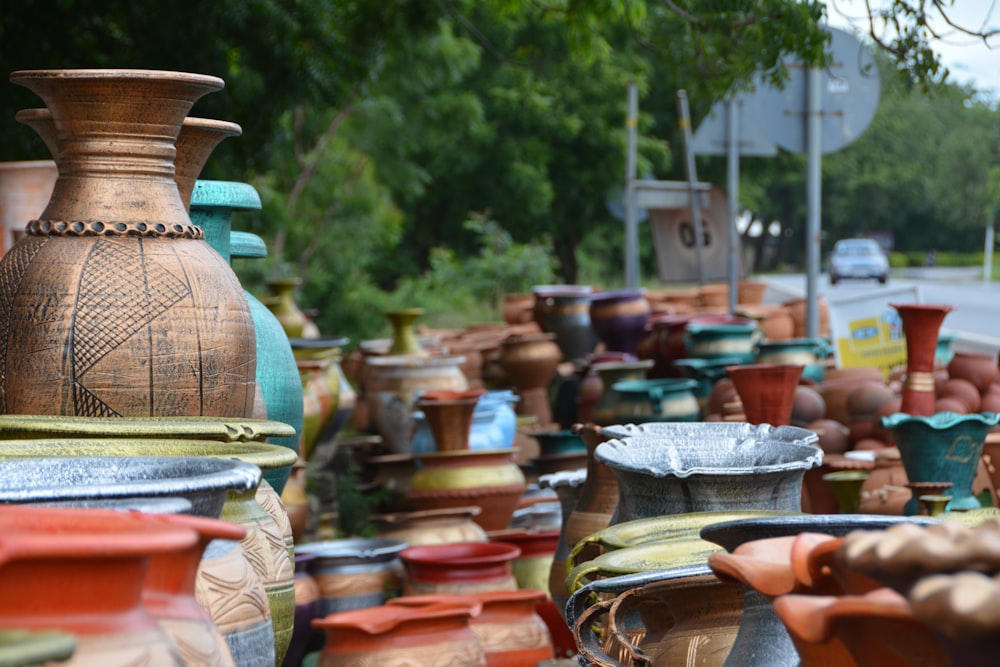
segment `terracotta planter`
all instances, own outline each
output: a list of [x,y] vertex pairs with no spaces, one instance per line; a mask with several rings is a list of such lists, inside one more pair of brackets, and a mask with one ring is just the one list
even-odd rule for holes
[[0,531],[4,535],[0,558],[0,581],[4,591],[0,606],[0,626],[6,629],[49,630],[75,634],[77,647],[68,665],[146,664],[152,666],[178,667],[183,664],[175,646],[142,604],[144,578],[152,557],[189,550],[197,543],[198,535],[191,529],[165,524],[155,516],[119,513],[111,510],[84,510],[25,507],[0,507]]
[[415,456],[421,466],[413,475],[406,498],[417,509],[439,509],[478,505],[483,511],[473,519],[486,531],[506,529],[520,499],[527,487],[524,475],[512,458],[513,450],[463,450]]
[[554,658],[554,650],[548,628],[535,610],[535,606],[544,599],[544,594],[536,590],[486,592],[469,595],[407,595],[389,601],[389,606],[420,608],[442,603],[463,604],[477,604],[481,610],[470,619],[470,626],[484,651],[486,667],[526,667]]
[[448,451],[469,449],[473,415],[480,398],[487,392],[482,389],[472,389],[464,391],[435,390],[424,392],[416,402],[415,407],[423,412],[432,432],[436,451]]
[[947,365],[948,375],[953,378],[960,378],[971,382],[981,394],[985,393],[997,378],[1000,373],[995,355],[978,354],[963,352],[955,352]]
[[520,554],[520,548],[508,544],[489,542],[473,542],[411,547],[401,551],[400,558],[406,571],[403,589],[404,595],[446,593],[451,594],[471,595],[484,592],[517,590],[517,583],[512,572],[512,563]]
[[914,416],[929,416],[935,413],[934,401],[935,397],[933,376],[939,329],[946,316],[955,307],[948,305],[914,304],[889,304],[898,311],[901,319],[907,347],[907,372],[903,390],[901,411]]
[[[191,224],[174,180],[174,144],[183,119],[198,98],[223,86],[219,78],[190,74],[136,70],[53,70],[14,72],[12,80],[33,90],[45,100],[59,134],[59,166],[66,172],[57,179],[50,202],[38,220],[29,222],[26,237],[4,257],[9,315],[0,321],[0,330],[12,327],[13,317],[32,334],[14,337],[0,362],[4,383],[0,390],[0,412],[104,416],[177,414],[247,416],[253,414],[255,351],[252,317],[238,280],[223,259],[202,240],[202,231]],[[60,295],[59,301],[42,308],[33,300],[37,294]],[[35,334],[56,344],[38,344]],[[145,285],[156,285],[155,294],[147,293]]]
[[326,642],[318,663],[319,667],[368,667],[372,665],[383,667],[409,667],[415,665],[447,664],[451,667],[480,667],[486,663],[482,647],[469,625],[470,618],[478,611],[477,607],[464,603],[441,603],[432,605],[410,607],[398,606],[344,612],[313,621],[313,627],[322,630],[326,636]]
[[804,366],[788,364],[752,364],[741,366],[731,366],[726,369],[739,395],[746,421],[753,424],[769,424],[778,426],[790,424],[795,391]]
[[296,554],[308,554],[315,558],[309,563],[308,570],[317,584],[319,595],[316,610],[317,618],[323,618],[331,614],[363,608],[378,607],[391,597],[399,593],[401,587],[402,569],[399,559],[400,552],[406,548],[406,543],[399,540],[374,538],[349,538],[303,544],[296,547]]

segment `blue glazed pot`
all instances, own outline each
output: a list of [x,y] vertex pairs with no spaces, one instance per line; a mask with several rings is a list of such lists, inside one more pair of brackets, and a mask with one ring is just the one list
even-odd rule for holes
[[[296,430],[294,435],[270,438],[270,442],[297,451],[299,437],[302,431],[303,411],[302,387],[294,357],[287,337],[281,325],[269,309],[249,292],[245,292],[253,321],[256,341],[256,382],[263,396],[268,418],[291,425]],[[228,262],[233,257],[266,257],[266,248],[261,240],[253,235],[236,233],[239,243],[231,244],[231,218],[234,211],[260,210],[261,202],[256,190],[249,184],[235,182],[198,180],[192,194],[190,215],[193,223],[204,229],[206,241]],[[269,470],[265,477],[278,493],[282,492],[292,468],[288,467]],[[258,244],[247,243],[255,238]]]
[[[972,487],[988,430],[1000,421],[1000,413],[985,412],[964,415],[950,412],[940,412],[930,416],[915,416],[904,413],[898,413],[881,418],[882,426],[891,430],[899,451],[909,482],[953,482],[949,492],[952,497],[945,511],[977,509],[982,506],[973,494]],[[918,498],[912,497],[904,506],[904,513],[911,516],[919,513]]]

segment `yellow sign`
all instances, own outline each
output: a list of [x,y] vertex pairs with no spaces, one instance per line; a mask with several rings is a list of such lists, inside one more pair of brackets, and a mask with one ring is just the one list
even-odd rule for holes
[[[903,334],[901,320],[896,310],[888,304],[889,298],[884,293],[870,298],[855,299],[831,305],[831,330],[838,367],[877,366],[887,380],[892,369],[906,365],[906,342]],[[901,302],[905,299],[892,298],[893,303]]]

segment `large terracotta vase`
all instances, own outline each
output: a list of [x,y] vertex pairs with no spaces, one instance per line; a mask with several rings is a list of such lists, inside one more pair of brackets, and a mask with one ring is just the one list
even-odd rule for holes
[[51,160],[32,160],[30,161],[8,161],[0,162],[0,253],[6,252],[21,234],[27,221],[37,218],[44,209],[50,198],[58,173],[55,162]]
[[185,116],[198,98],[223,86],[219,78],[191,74],[137,70],[53,70],[14,72],[12,82],[28,87],[45,100],[58,132],[59,175],[50,202],[39,219],[27,223],[27,234],[3,259],[5,307],[0,315],[0,334],[7,339],[1,358],[0,412],[105,416],[169,414],[251,416],[255,392],[255,349],[253,325],[245,296],[228,264],[202,240],[202,230],[191,224],[174,180],[175,141]]
[[78,644],[68,666],[103,665],[108,667],[141,664],[158,667],[179,667],[185,664],[172,642],[142,605],[143,586],[150,559],[156,555],[176,553],[196,545],[198,535],[188,528],[166,525],[153,515],[123,514],[109,510],[20,507],[0,507],[0,585],[5,593],[0,598],[0,629],[51,630],[74,634]]
[[481,667],[486,664],[482,648],[468,621],[477,612],[477,606],[468,602],[442,603],[423,606],[397,606],[349,611],[314,620],[312,626],[325,632],[326,642],[318,663],[319,667],[412,667],[418,665],[447,665],[451,667]]
[[524,474],[512,458],[514,449],[496,450],[459,450],[438,452],[415,456],[419,466],[412,478],[406,500],[418,509],[438,509],[477,505],[483,511],[473,519],[486,531],[506,529],[517,506],[528,486]]
[[515,408],[517,414],[535,416],[540,424],[549,424],[552,420],[552,410],[547,391],[562,356],[553,333],[511,335],[503,340],[500,347],[498,362],[507,380],[515,387],[521,400]]
[[[973,495],[972,488],[981,457],[987,431],[1000,421],[1000,413],[980,413],[965,415],[943,412],[928,416],[916,416],[900,413],[881,418],[881,423],[892,432],[910,483],[923,482],[952,482],[947,510],[966,510],[980,508],[980,501]],[[904,514],[911,515],[920,513],[917,491],[903,507]]]
[[[279,321],[259,299],[244,290],[254,326],[257,364],[255,376],[266,410],[264,417],[291,425],[295,434],[272,438],[270,442],[295,450],[302,427],[303,411],[300,380],[288,339]],[[193,222],[204,230],[206,239],[227,262],[232,260],[231,220],[233,212],[261,210],[259,195],[251,185],[244,183],[213,181],[198,181],[192,183],[190,214]],[[268,481],[281,494],[291,468],[282,468],[268,473]],[[181,138],[190,135],[207,135],[206,140],[210,140],[219,133],[206,130],[199,131],[186,124],[182,127]]]
[[889,304],[898,311],[906,340],[907,358],[907,371],[903,388],[901,412],[916,416],[929,416],[935,413],[935,395],[933,373],[940,326],[948,313],[953,310],[955,306],[926,304]]
[[739,395],[746,421],[753,424],[769,424],[777,426],[790,424],[795,391],[803,370],[803,366],[790,364],[750,364],[741,366],[731,366],[726,369]]

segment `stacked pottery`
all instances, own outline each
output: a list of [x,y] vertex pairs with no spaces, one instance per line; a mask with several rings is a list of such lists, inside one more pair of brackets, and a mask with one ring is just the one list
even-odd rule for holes
[[[228,264],[204,242],[201,230],[191,224],[174,179],[174,145],[184,117],[198,98],[223,86],[219,78],[191,74],[134,70],[60,70],[15,72],[11,81],[29,87],[45,99],[57,132],[60,174],[47,207],[38,220],[28,222],[27,235],[1,260],[10,264],[4,288],[9,292],[10,313],[24,328],[59,344],[38,345],[33,335],[16,337],[1,361],[4,383],[0,390],[0,411],[99,416],[179,414],[245,416],[253,414],[255,391],[255,350],[253,324],[247,300]],[[62,305],[42,308],[30,301],[38,295],[64,294]],[[144,290],[148,284],[158,285],[154,295]],[[109,163],[115,178],[106,176]],[[165,128],[149,134],[148,127]],[[140,274],[143,280],[125,280]]]
[[601,425],[615,424],[616,415],[615,411],[616,395],[612,388],[619,382],[629,380],[640,380],[645,379],[647,373],[651,371],[654,361],[646,359],[635,361],[612,361],[596,363],[591,366],[592,371],[596,373],[601,383],[601,389],[600,396],[593,408],[592,415],[592,421]]
[[659,379],[627,380],[618,382],[611,386],[613,407],[613,423],[676,422],[687,422],[696,421],[700,417],[701,409],[694,392],[697,383],[690,379],[663,378]]
[[569,551],[567,532],[568,520],[575,506],[586,477],[586,469],[569,472],[564,471],[540,477],[539,482],[540,487],[553,489],[559,498],[562,518],[559,538],[553,557],[546,589],[560,614],[564,614],[568,593],[565,587],[566,561]]

